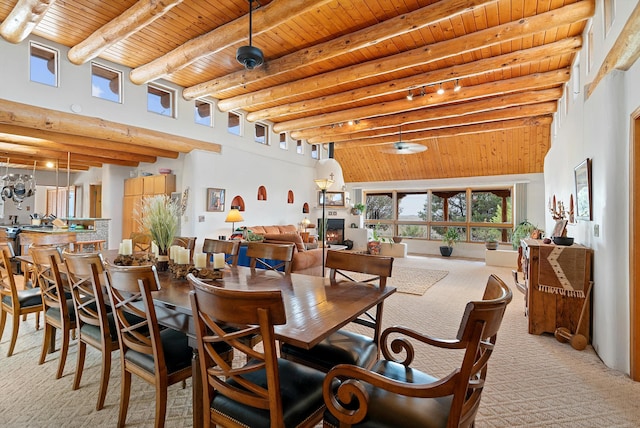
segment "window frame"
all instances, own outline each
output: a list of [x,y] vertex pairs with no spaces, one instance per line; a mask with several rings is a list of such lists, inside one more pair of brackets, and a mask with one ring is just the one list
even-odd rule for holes
[[[31,40],[29,43],[28,57],[29,63],[29,81],[32,82],[37,83],[56,88],[60,86],[60,52],[59,50]],[[54,84],[51,84],[45,81],[37,80],[33,80],[34,68],[33,56],[38,56],[33,54],[33,49],[38,49],[42,51],[47,52],[53,55],[54,65],[54,71],[49,70],[53,75]]]
[[[91,81],[91,95],[96,98],[120,104],[124,103],[123,102],[123,74],[120,70],[98,63],[100,62],[91,61],[90,65]],[[94,77],[101,77],[107,79],[105,76],[99,76],[94,73],[94,67],[102,70],[106,73],[112,73],[119,79],[117,84],[118,88],[117,96],[117,100],[112,99],[103,97],[95,94],[93,89],[94,85]],[[114,93],[111,88],[111,84],[109,84],[110,89],[112,93]]]
[[[166,86],[151,82],[147,84],[147,111],[161,116],[172,118],[177,118],[176,94],[175,90]],[[150,109],[149,96],[154,94],[150,94],[150,90],[154,90],[159,92],[163,92],[169,96],[169,110],[170,114],[166,114],[160,111],[157,111]],[[161,104],[164,109],[168,108]]]
[[[226,128],[228,133],[232,135],[241,136],[243,136],[243,115],[240,113],[232,111],[229,111],[227,115],[227,121]],[[238,131],[237,133],[232,131],[232,129],[236,127],[230,127],[230,120],[232,115],[238,118]]]
[[[214,118],[213,114],[214,108],[214,103],[208,100],[204,99],[194,99],[194,124],[203,126],[212,127],[214,126],[213,118]],[[205,105],[205,104],[209,106],[209,110],[208,123],[201,122],[197,120],[199,106],[198,103],[201,103],[201,105]]]
[[[254,142],[267,146],[271,145],[270,144],[269,134],[270,130],[268,125],[260,122],[256,122],[254,125]],[[260,128],[264,129],[264,134],[261,138],[258,134],[259,127]]]

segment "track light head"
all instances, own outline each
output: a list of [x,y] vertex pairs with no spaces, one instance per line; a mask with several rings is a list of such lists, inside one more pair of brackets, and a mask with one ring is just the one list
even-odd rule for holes
[[437,94],[441,95],[445,93],[443,86],[442,88],[442,83],[440,83],[437,91]]

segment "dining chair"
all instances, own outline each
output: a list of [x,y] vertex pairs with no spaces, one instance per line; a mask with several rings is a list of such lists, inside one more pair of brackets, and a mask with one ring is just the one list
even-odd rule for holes
[[146,233],[132,232],[130,236],[132,243],[133,251],[146,252],[150,252],[151,250],[152,236]]
[[100,351],[102,355],[100,384],[96,410],[101,410],[104,406],[110,376],[111,360],[112,352],[119,349],[119,345],[114,320],[109,308],[106,304],[103,289],[103,277],[104,273],[102,256],[98,253],[73,253],[64,251],[63,256],[70,285],[75,310],[78,335],[78,348],[76,369],[72,389],[76,391],[79,387],[83,372],[86,353],[86,345],[90,345]]
[[[370,370],[352,365],[338,365],[328,372],[323,385],[323,391],[327,410],[324,416],[323,428],[374,427],[379,428],[405,426],[446,427],[472,427],[478,410],[482,391],[485,385],[488,362],[495,346],[497,334],[507,305],[512,300],[512,291],[497,276],[491,275],[488,280],[482,300],[467,303],[455,339],[441,339],[399,326],[387,328],[381,335],[381,347],[384,358],[377,362]],[[423,346],[432,346],[446,350],[464,350],[464,352],[454,351],[448,358],[461,358],[459,363],[447,376],[437,377],[411,367],[417,353],[413,343]]]
[[[370,311],[357,318],[353,322],[371,329],[371,336],[342,329],[337,331],[314,347],[310,349],[304,349],[284,342],[281,347],[281,353],[284,358],[311,366],[326,372],[338,364],[351,364],[366,368],[370,367],[379,359],[379,349],[378,345],[382,322],[383,302],[377,305],[375,312]],[[327,254],[325,266],[330,269],[329,274],[330,281],[343,280],[369,284],[373,287],[385,288],[387,282],[387,278],[391,276],[394,258],[329,250]],[[365,274],[357,277],[353,273]]]
[[193,257],[196,243],[197,237],[174,237],[172,244],[173,245],[177,245],[184,248],[188,249],[190,252],[190,260],[193,260]]
[[202,252],[207,254],[207,259],[211,261],[212,254],[217,253],[225,253],[225,263],[231,266],[237,266],[238,262],[240,242],[237,240],[218,240],[207,238],[204,239]]
[[12,332],[7,357],[12,356],[18,336],[20,324],[20,315],[25,316],[34,312],[36,319],[36,329],[39,329],[39,321],[42,310],[42,298],[40,290],[38,287],[29,288],[21,290],[17,288],[11,264],[11,260],[14,255],[12,246],[6,242],[0,242],[0,250],[2,254],[0,258],[0,338],[1,340],[6,323],[7,314],[12,315]]
[[[246,427],[314,427],[321,419],[325,408],[322,397],[322,384],[324,373],[297,363],[278,358],[274,328],[287,322],[281,290],[263,291],[230,290],[210,285],[189,274],[187,278],[194,288],[190,295],[198,347],[204,400],[205,426]],[[245,365],[229,364],[214,346],[221,342],[229,344],[238,355],[245,355],[249,361]],[[257,334],[263,337],[263,348],[256,350],[247,345],[240,339]],[[238,330],[228,331],[224,328],[229,324],[238,326]]]
[[[121,374],[122,372],[119,416],[117,426],[121,428],[125,425],[131,389],[131,377],[133,373],[156,387],[155,427],[163,427],[165,422],[168,386],[189,378],[192,374],[191,363],[193,353],[188,344],[188,338],[184,333],[167,328],[160,330],[151,292],[159,289],[159,282],[155,266],[151,265],[141,266],[118,266],[108,263],[106,267],[107,289],[115,321],[120,348]],[[130,314],[139,317],[140,321],[131,322]]]
[[46,354],[54,351],[56,330],[60,330],[62,338],[58,368],[56,375],[56,380],[62,376],[70,344],[70,335],[76,330],[76,316],[71,295],[66,289],[68,285],[67,277],[61,275],[60,268],[62,261],[60,248],[53,246],[37,246],[31,245],[28,250],[33,259],[35,278],[41,292],[44,316],[44,327],[43,342],[39,364],[43,364],[46,359]]
[[[284,273],[289,274],[291,270],[295,244],[277,244],[257,242],[249,242],[247,248],[246,256],[250,259],[250,266],[253,270],[257,267],[262,269],[275,270],[283,269]],[[267,260],[274,261],[271,265]]]

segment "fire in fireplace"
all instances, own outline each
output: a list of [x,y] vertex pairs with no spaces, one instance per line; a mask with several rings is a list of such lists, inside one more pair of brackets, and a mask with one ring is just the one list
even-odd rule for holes
[[[344,241],[344,231],[345,219],[327,219],[327,227],[326,240],[328,244],[342,245]],[[318,219],[318,225],[320,228],[321,219]]]

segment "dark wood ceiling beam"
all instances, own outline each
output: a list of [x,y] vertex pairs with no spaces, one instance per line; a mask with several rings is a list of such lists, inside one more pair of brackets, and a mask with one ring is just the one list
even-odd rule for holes
[[387,20],[363,29],[269,61],[268,67],[248,71],[243,70],[184,89],[183,94],[185,99],[190,100],[208,95],[223,99],[222,93],[250,84],[255,84],[267,78],[272,78],[292,71],[301,66],[306,66],[330,59],[343,54],[369,47],[395,37],[426,27],[444,19],[450,18],[484,5],[493,3],[498,0],[444,0],[422,8]]
[[168,0],[156,1],[140,0],[132,6],[121,15],[104,25],[84,40],[69,50],[68,57],[71,62],[77,65],[81,65],[98,56],[113,45],[139,31],[152,22],[161,17],[172,8],[180,3],[184,0]]
[[575,24],[592,16],[595,10],[594,0],[583,0],[548,12],[478,31],[469,34],[386,57],[331,71],[323,74],[297,80],[293,82],[279,85],[218,101],[218,108],[223,111],[247,108],[254,110],[261,105],[334,87],[345,81],[353,82],[429,63],[520,38],[533,33],[542,32],[565,25]]
[[94,138],[178,152],[187,153],[194,149],[200,149],[218,153],[222,150],[220,145],[156,131],[105,120],[98,118],[84,116],[56,111],[0,99],[0,123],[15,125],[38,129],[44,129],[62,133],[81,136],[90,135]]
[[606,57],[593,81],[588,85],[587,96],[589,98],[601,80],[613,69],[628,70],[640,56],[640,3],[638,3]]
[[442,95],[431,93],[424,96],[416,97],[411,101],[404,98],[384,103],[380,103],[314,116],[278,123],[273,126],[274,132],[278,133],[293,130],[298,130],[345,122],[352,120],[359,120],[392,114],[399,112],[407,112],[424,108],[455,103],[468,102],[473,100],[516,92],[520,92],[557,86],[567,82],[570,78],[570,69],[564,69],[522,76],[464,88],[457,92],[450,92]]
[[[156,156],[134,154],[113,150],[108,141],[102,141],[102,147],[98,150],[90,145],[75,145],[69,144],[69,139],[74,138],[87,141],[91,139],[64,134],[55,133],[8,125],[0,124],[0,142],[26,145],[24,146],[38,147],[60,151],[93,156],[99,158],[105,159],[104,162],[109,163],[110,160],[120,160],[153,163],[157,160]],[[36,137],[32,135],[28,135],[25,131],[35,131],[34,134],[54,136],[59,136],[55,139],[51,138]]]
[[[248,34],[248,14],[187,42],[179,47],[147,64],[133,69],[130,74],[131,81],[136,84],[142,84],[174,73],[203,57],[215,54],[228,47],[248,38]],[[299,15],[320,7],[332,0],[274,0],[266,6],[260,8],[253,12],[253,36],[267,32],[290,19],[291,16]]]
[[[368,119],[348,127],[345,132],[355,132],[379,128],[392,127],[429,120],[460,116],[512,107],[521,105],[536,104],[559,99],[563,94],[563,88],[554,88],[541,90],[510,94],[458,104],[429,108]],[[292,133],[292,139],[305,139],[311,136],[316,136],[331,129],[330,127],[321,127]],[[340,128],[335,131],[340,133]]]
[[21,42],[29,36],[33,30],[43,18],[48,10],[55,0],[18,0],[14,7],[7,17],[0,25],[0,34],[6,41],[16,44]]
[[[37,157],[44,161],[49,160],[67,161],[68,152],[53,150],[48,150],[17,144],[0,142],[0,151],[7,153],[13,153],[18,155],[28,155]],[[89,166],[101,167],[105,160],[91,156],[75,154],[71,157],[75,162],[85,164]],[[109,163],[122,166],[137,166],[138,162],[117,160],[113,160]]]
[[[551,124],[552,120],[552,116],[538,116],[536,117],[507,120],[503,121],[459,126],[434,130],[414,132],[402,132],[402,142],[417,142],[429,139],[499,131],[507,129],[534,126],[547,126]],[[357,147],[375,146],[398,142],[399,140],[399,130],[395,134],[363,140],[347,141],[336,143],[336,147],[344,148]]]
[[[462,116],[424,121],[403,125],[403,132],[410,132],[445,129],[449,127],[456,127],[471,124],[477,124],[550,115],[557,110],[557,102],[551,100],[550,102],[505,108],[496,110],[470,114]],[[380,136],[396,134],[397,130],[394,128],[381,128],[357,132],[339,133],[331,132],[336,128],[328,129],[323,128],[324,132],[320,135],[308,138],[307,141],[310,144],[322,144],[332,142],[338,143],[342,142],[373,138]]]
[[356,100],[361,101],[381,96],[398,93],[407,94],[407,90],[411,88],[416,92],[415,96],[418,97],[420,87],[431,85],[456,79],[461,79],[540,61],[576,52],[582,46],[582,38],[578,36],[564,39],[556,42],[506,54],[443,68],[429,72],[381,83],[304,101],[294,102],[253,112],[247,114],[247,120],[251,121],[280,118],[287,115],[304,113],[308,115],[317,110],[326,110],[336,106],[349,104]]

